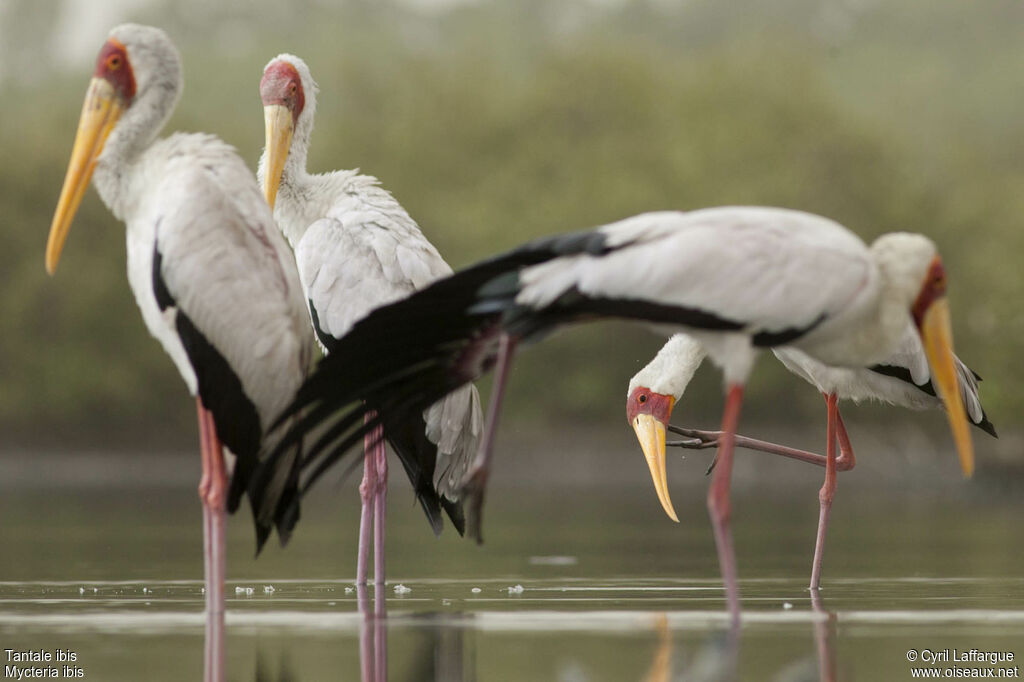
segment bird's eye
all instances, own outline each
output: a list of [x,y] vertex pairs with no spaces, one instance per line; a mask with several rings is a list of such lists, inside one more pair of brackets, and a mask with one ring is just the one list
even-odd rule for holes
[[289,86],[289,93],[293,95],[297,92],[297,85],[295,82],[291,82]]
[[107,60],[107,64],[108,68],[112,70],[116,70],[121,67],[122,61],[121,56],[116,54],[112,54]]
[[640,394],[638,397],[638,402],[640,403],[644,403],[648,400],[646,394]]

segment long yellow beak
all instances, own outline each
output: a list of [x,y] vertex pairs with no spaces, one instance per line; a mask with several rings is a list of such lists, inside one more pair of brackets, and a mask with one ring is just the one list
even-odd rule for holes
[[93,78],[90,83],[83,106],[67,172],[49,234],[45,258],[47,272],[52,275],[55,271],[73,219],[79,207],[92,175],[97,160],[111,131],[123,112],[123,106],[110,83],[100,78]]
[[674,521],[679,521],[671,501],[667,486],[666,465],[666,432],[665,425],[649,414],[641,414],[634,418],[633,427],[639,441],[650,470],[657,495],[667,515]]
[[932,379],[945,406],[948,419],[950,423],[965,477],[972,476],[974,469],[974,453],[968,423],[962,401],[955,367],[953,351],[951,318],[947,298],[938,298],[925,311],[920,328],[921,336],[931,369]]
[[268,105],[264,107],[265,123],[265,145],[267,152],[267,161],[264,180],[264,195],[269,205],[273,210],[283,170],[290,148],[293,132],[293,118],[290,110],[281,105]]

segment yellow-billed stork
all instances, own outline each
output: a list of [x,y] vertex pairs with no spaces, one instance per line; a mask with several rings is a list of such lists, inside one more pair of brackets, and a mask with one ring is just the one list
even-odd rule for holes
[[[317,174],[307,173],[306,162],[314,121],[318,89],[304,60],[285,53],[267,63],[259,87],[265,114],[266,144],[257,172],[279,227],[292,245],[315,333],[324,351],[329,354],[354,322],[375,308],[399,299],[453,272],[402,206],[372,177],[346,170]],[[383,432],[399,457],[435,534],[441,533],[443,507],[460,534],[464,531],[464,518],[459,493],[469,461],[476,452],[483,427],[479,397],[474,386],[468,384],[421,411],[390,411],[383,415]],[[384,583],[384,543],[387,471],[386,452],[379,431],[369,431],[365,439],[364,477],[360,487],[362,501],[356,583],[366,584],[371,526],[374,539],[374,583]]]
[[[285,449],[257,486],[252,484],[262,448],[274,445],[267,432],[272,419],[291,401],[309,369],[312,341],[295,264],[253,177],[235,150],[211,135],[179,133],[156,139],[179,98],[183,81],[180,55],[168,36],[161,29],[130,24],[114,27],[99,54],[84,104],[65,182],[53,218],[46,254],[46,268],[52,275],[90,177],[104,203],[126,226],[128,280],[147,327],[174,362],[190,393],[196,396],[203,466],[199,492],[203,505],[207,611],[223,628],[224,534],[225,509],[235,511],[242,495],[249,494],[261,546],[275,524],[283,542],[297,519],[298,441]],[[229,488],[223,447],[237,456]],[[222,650],[215,665],[223,676]]]
[[[304,490],[374,424],[360,424],[367,410],[420,409],[497,365],[494,393],[499,397],[515,346],[521,342],[538,340],[561,325],[600,318],[618,318],[643,322],[666,334],[688,332],[723,371],[727,395],[718,458],[707,500],[733,624],[739,623],[739,600],[731,532],[729,490],[735,434],[744,386],[760,348],[791,345],[829,366],[866,367],[884,361],[896,351],[910,318],[923,343],[939,395],[943,398],[965,474],[973,472],[973,447],[957,389],[945,273],[935,245],[923,235],[888,233],[869,246],[835,221],[799,211],[758,207],[724,207],[685,212],[659,212],[643,214],[591,230],[542,239],[467,268],[357,322],[304,385],[288,414],[310,407],[294,432],[297,436],[314,424],[330,424],[304,461],[311,466]],[[491,400],[477,469],[470,476],[469,524],[478,515],[500,400]],[[651,472],[664,480],[664,451]]]
[[[819,493],[820,512],[809,589],[819,588],[825,539],[830,511],[836,488],[836,472],[852,469],[857,462],[836,402],[842,398],[856,402],[872,400],[913,409],[941,409],[943,405],[931,380],[927,357],[912,323],[908,319],[907,330],[897,351],[881,363],[865,368],[829,367],[799,349],[786,347],[774,348],[773,352],[788,369],[816,387],[825,397],[827,408],[827,433],[835,433],[839,446],[839,456],[834,455],[835,441],[828,441],[825,456],[736,435],[735,446],[758,450],[816,464],[826,468],[825,482]],[[670,338],[654,358],[631,379],[627,393],[626,410],[628,423],[633,427],[649,465],[663,461],[666,429],[690,438],[673,444],[683,447],[707,448],[717,445],[721,432],[674,428],[668,423],[673,410],[705,356],[702,346],[688,334],[677,334]],[[954,355],[960,399],[971,423],[995,437],[995,428],[985,413],[978,395],[978,376]],[[664,480],[652,469],[652,476],[659,484],[656,491],[666,513],[678,522]]]

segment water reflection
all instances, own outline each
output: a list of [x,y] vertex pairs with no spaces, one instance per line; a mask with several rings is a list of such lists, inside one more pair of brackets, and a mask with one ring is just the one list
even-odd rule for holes
[[[772,514],[746,514],[743,543],[749,548],[742,583],[745,610],[738,654],[726,635],[720,583],[708,534],[699,524],[636,533],[645,517],[627,504],[580,502],[583,509],[563,523],[550,523],[566,513],[563,494],[516,495],[494,519],[496,542],[484,553],[450,539],[422,538],[421,519],[409,512],[407,524],[395,523],[393,569],[412,590],[397,597],[388,586],[387,614],[376,614],[372,586],[359,611],[356,590],[341,580],[324,580],[349,558],[335,547],[338,525],[311,511],[306,534],[254,561],[248,529],[240,525],[229,547],[229,562],[238,577],[228,585],[225,662],[228,679],[267,682],[328,679],[471,680],[618,682],[625,680],[723,680],[738,665],[738,680],[877,680],[909,678],[906,650],[923,646],[1005,649],[1024,656],[1024,553],[1020,552],[1020,503],[977,503],[976,514],[950,508],[945,497],[904,506],[872,502],[839,520],[831,561],[843,568],[820,594],[808,594],[804,577],[805,539],[813,530],[803,506],[773,499]],[[199,678],[205,662],[201,555],[183,515],[196,514],[191,489],[174,495],[146,490],[142,507],[105,491],[43,494],[1,492],[0,513],[0,649],[72,648],[89,679],[142,679],[165,682]],[[694,495],[689,515],[704,515],[703,498]],[[572,546],[572,561],[527,560],[531,557],[560,557]],[[666,546],[694,547],[693,552],[664,552]]]
[[668,625],[668,619],[666,614],[659,614],[656,619],[656,627],[659,643],[654,655],[650,670],[644,678],[644,682],[666,682],[671,678],[672,644],[671,634]]
[[421,614],[426,624],[421,630],[424,636],[421,644],[415,650],[415,663],[401,679],[413,682],[473,682],[477,679],[476,662],[472,645],[474,625],[472,614],[464,613],[456,613],[443,616],[439,614]]
[[206,615],[204,645],[204,682],[223,682],[225,678],[225,663],[224,659],[225,641],[225,615],[223,610],[217,609],[211,610],[207,604]]
[[836,614],[825,609],[822,600],[819,589],[810,589],[812,608],[814,612],[823,616],[814,622],[814,637],[818,661],[819,681],[824,682],[835,682],[837,678],[837,667],[835,651],[836,627]]
[[732,682],[737,679],[737,667],[736,650],[730,642],[731,636],[716,635],[709,638],[699,647],[679,678],[692,682]]
[[[387,658],[387,640],[390,628],[398,628],[401,633],[413,630],[420,644],[406,648],[405,654],[414,662],[399,672],[396,682],[476,682],[480,673],[474,645],[475,637],[488,630],[473,612],[457,612],[404,614],[389,623],[385,599],[373,600],[365,587],[357,589],[360,682],[386,682],[390,679]],[[636,677],[629,675],[621,679],[634,679],[644,682],[668,682],[681,679],[697,682],[730,682],[735,679],[737,651],[735,633],[713,635],[698,651],[688,666],[674,668],[674,637],[679,633],[670,626],[670,618],[680,614],[661,613],[639,614],[651,627],[641,627],[640,633],[651,632],[656,642],[651,654],[636,667]],[[255,682],[298,682],[305,677],[296,673],[285,650],[276,666],[265,649],[256,651]],[[571,666],[564,669],[557,679],[590,680],[592,676]],[[644,636],[641,641],[649,641],[649,636]]]
[[357,603],[361,618],[359,630],[361,682],[384,682],[388,679],[387,666],[387,631],[386,598],[383,593],[383,585],[375,593],[372,610],[368,596],[366,584],[357,586]]
[[812,613],[816,616],[812,621],[812,633],[815,649],[815,657],[801,657],[779,670],[773,678],[773,682],[837,682],[836,644],[837,618],[835,613],[826,609],[819,590],[809,589]]
[[266,655],[260,654],[257,658],[256,672],[254,682],[299,682],[292,669],[289,658],[286,656],[282,658],[278,672],[275,674],[271,673],[269,669],[270,665],[267,661]]
[[644,682],[667,682],[678,679],[694,682],[733,682],[738,679],[738,670],[740,631],[738,624],[732,623],[726,632],[717,632],[708,637],[698,649],[690,661],[683,667],[678,676],[673,676],[673,633],[669,626],[668,614],[662,613],[655,616],[655,627],[658,637],[658,645],[653,656],[650,668],[645,676],[641,678]]

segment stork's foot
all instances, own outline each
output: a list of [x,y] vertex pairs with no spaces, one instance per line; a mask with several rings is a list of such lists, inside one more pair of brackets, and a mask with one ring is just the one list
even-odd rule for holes
[[473,468],[469,473],[462,487],[462,495],[467,507],[466,522],[466,535],[479,544],[483,544],[482,531],[482,510],[487,480],[489,476],[488,468],[478,466]]
[[672,441],[668,441],[665,445],[679,447],[687,449],[702,449],[717,448],[722,435],[722,431],[709,431],[685,428],[672,425],[668,425],[667,430],[673,433],[683,436],[684,440]]
[[[666,428],[671,432],[684,436],[684,440],[667,441],[665,446],[671,446],[697,450],[701,449],[718,448],[722,434],[722,431],[706,431],[670,425]],[[714,469],[717,462],[718,456],[716,451],[715,457],[706,469],[705,475],[710,475]]]

